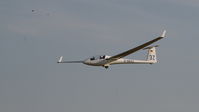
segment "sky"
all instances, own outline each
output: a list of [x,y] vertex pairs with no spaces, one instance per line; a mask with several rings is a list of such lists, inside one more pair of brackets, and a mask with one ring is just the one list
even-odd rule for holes
[[[195,0],[94,0],[0,0],[0,104],[0,111],[3,112],[185,112],[189,111],[194,112],[199,112],[199,91],[198,60],[199,54],[197,51],[199,39],[198,35],[199,5],[199,1]],[[101,67],[94,67],[81,64],[57,64],[56,62],[59,56],[64,56],[64,60],[83,60],[91,56],[100,54],[115,55],[124,51],[142,44],[159,36],[163,30],[167,30],[167,37],[154,44],[161,46],[157,48],[158,63],[151,65],[113,65],[107,70]],[[126,57],[134,59],[146,59],[146,51],[142,50]]]

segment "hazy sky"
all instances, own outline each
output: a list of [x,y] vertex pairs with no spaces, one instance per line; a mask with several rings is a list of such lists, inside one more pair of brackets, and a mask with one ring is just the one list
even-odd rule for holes
[[[199,60],[198,46],[199,38],[199,1],[195,0],[0,0],[0,98],[0,111],[3,112],[198,112],[199,110]],[[81,64],[56,64],[57,57],[63,55],[65,60],[82,60],[90,56],[101,54],[113,55],[137,46],[160,35],[165,28],[167,31],[167,37],[158,42],[160,46],[157,50],[159,63],[152,65],[113,65],[107,70],[101,67],[92,67]],[[127,57],[129,58],[138,59],[146,59],[146,51],[140,51]]]

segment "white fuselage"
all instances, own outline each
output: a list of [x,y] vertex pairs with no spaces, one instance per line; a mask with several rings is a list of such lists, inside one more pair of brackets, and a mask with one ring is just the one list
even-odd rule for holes
[[[121,58],[117,60],[110,62],[108,60],[104,59],[98,59],[92,60],[89,58],[90,59],[86,59],[83,63],[87,65],[96,66],[107,66],[115,64],[150,64],[157,63],[154,61],[143,60],[139,60],[127,59]],[[105,56],[109,58],[111,56]]]
[[144,60],[137,60],[129,59],[125,59],[121,58],[123,59],[118,59],[118,60],[111,63],[112,64],[152,64],[156,62]]

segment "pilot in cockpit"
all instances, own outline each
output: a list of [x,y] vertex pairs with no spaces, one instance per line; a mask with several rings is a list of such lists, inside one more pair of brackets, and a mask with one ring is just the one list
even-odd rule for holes
[[104,55],[100,56],[94,56],[90,58],[90,60],[94,60],[101,59],[105,59],[106,56]]
[[93,58],[90,58],[90,60],[95,60],[95,57],[91,57]]
[[100,55],[100,59],[105,59],[105,55],[101,56]]

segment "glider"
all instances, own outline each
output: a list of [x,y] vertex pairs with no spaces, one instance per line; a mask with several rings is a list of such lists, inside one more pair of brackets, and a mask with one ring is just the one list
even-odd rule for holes
[[[159,45],[152,46],[148,46],[160,40],[166,36],[166,30],[164,30],[162,34],[158,37],[143,44],[131,49],[126,51],[113,56],[103,55],[97,56],[93,56],[82,61],[63,61],[63,56],[59,57],[59,59],[57,63],[81,63],[92,66],[101,66],[107,69],[110,65],[119,64],[152,64],[157,63],[156,48]],[[148,50],[147,59],[145,60],[140,60],[128,59],[122,58],[136,52],[137,51],[142,49],[147,50]]]

